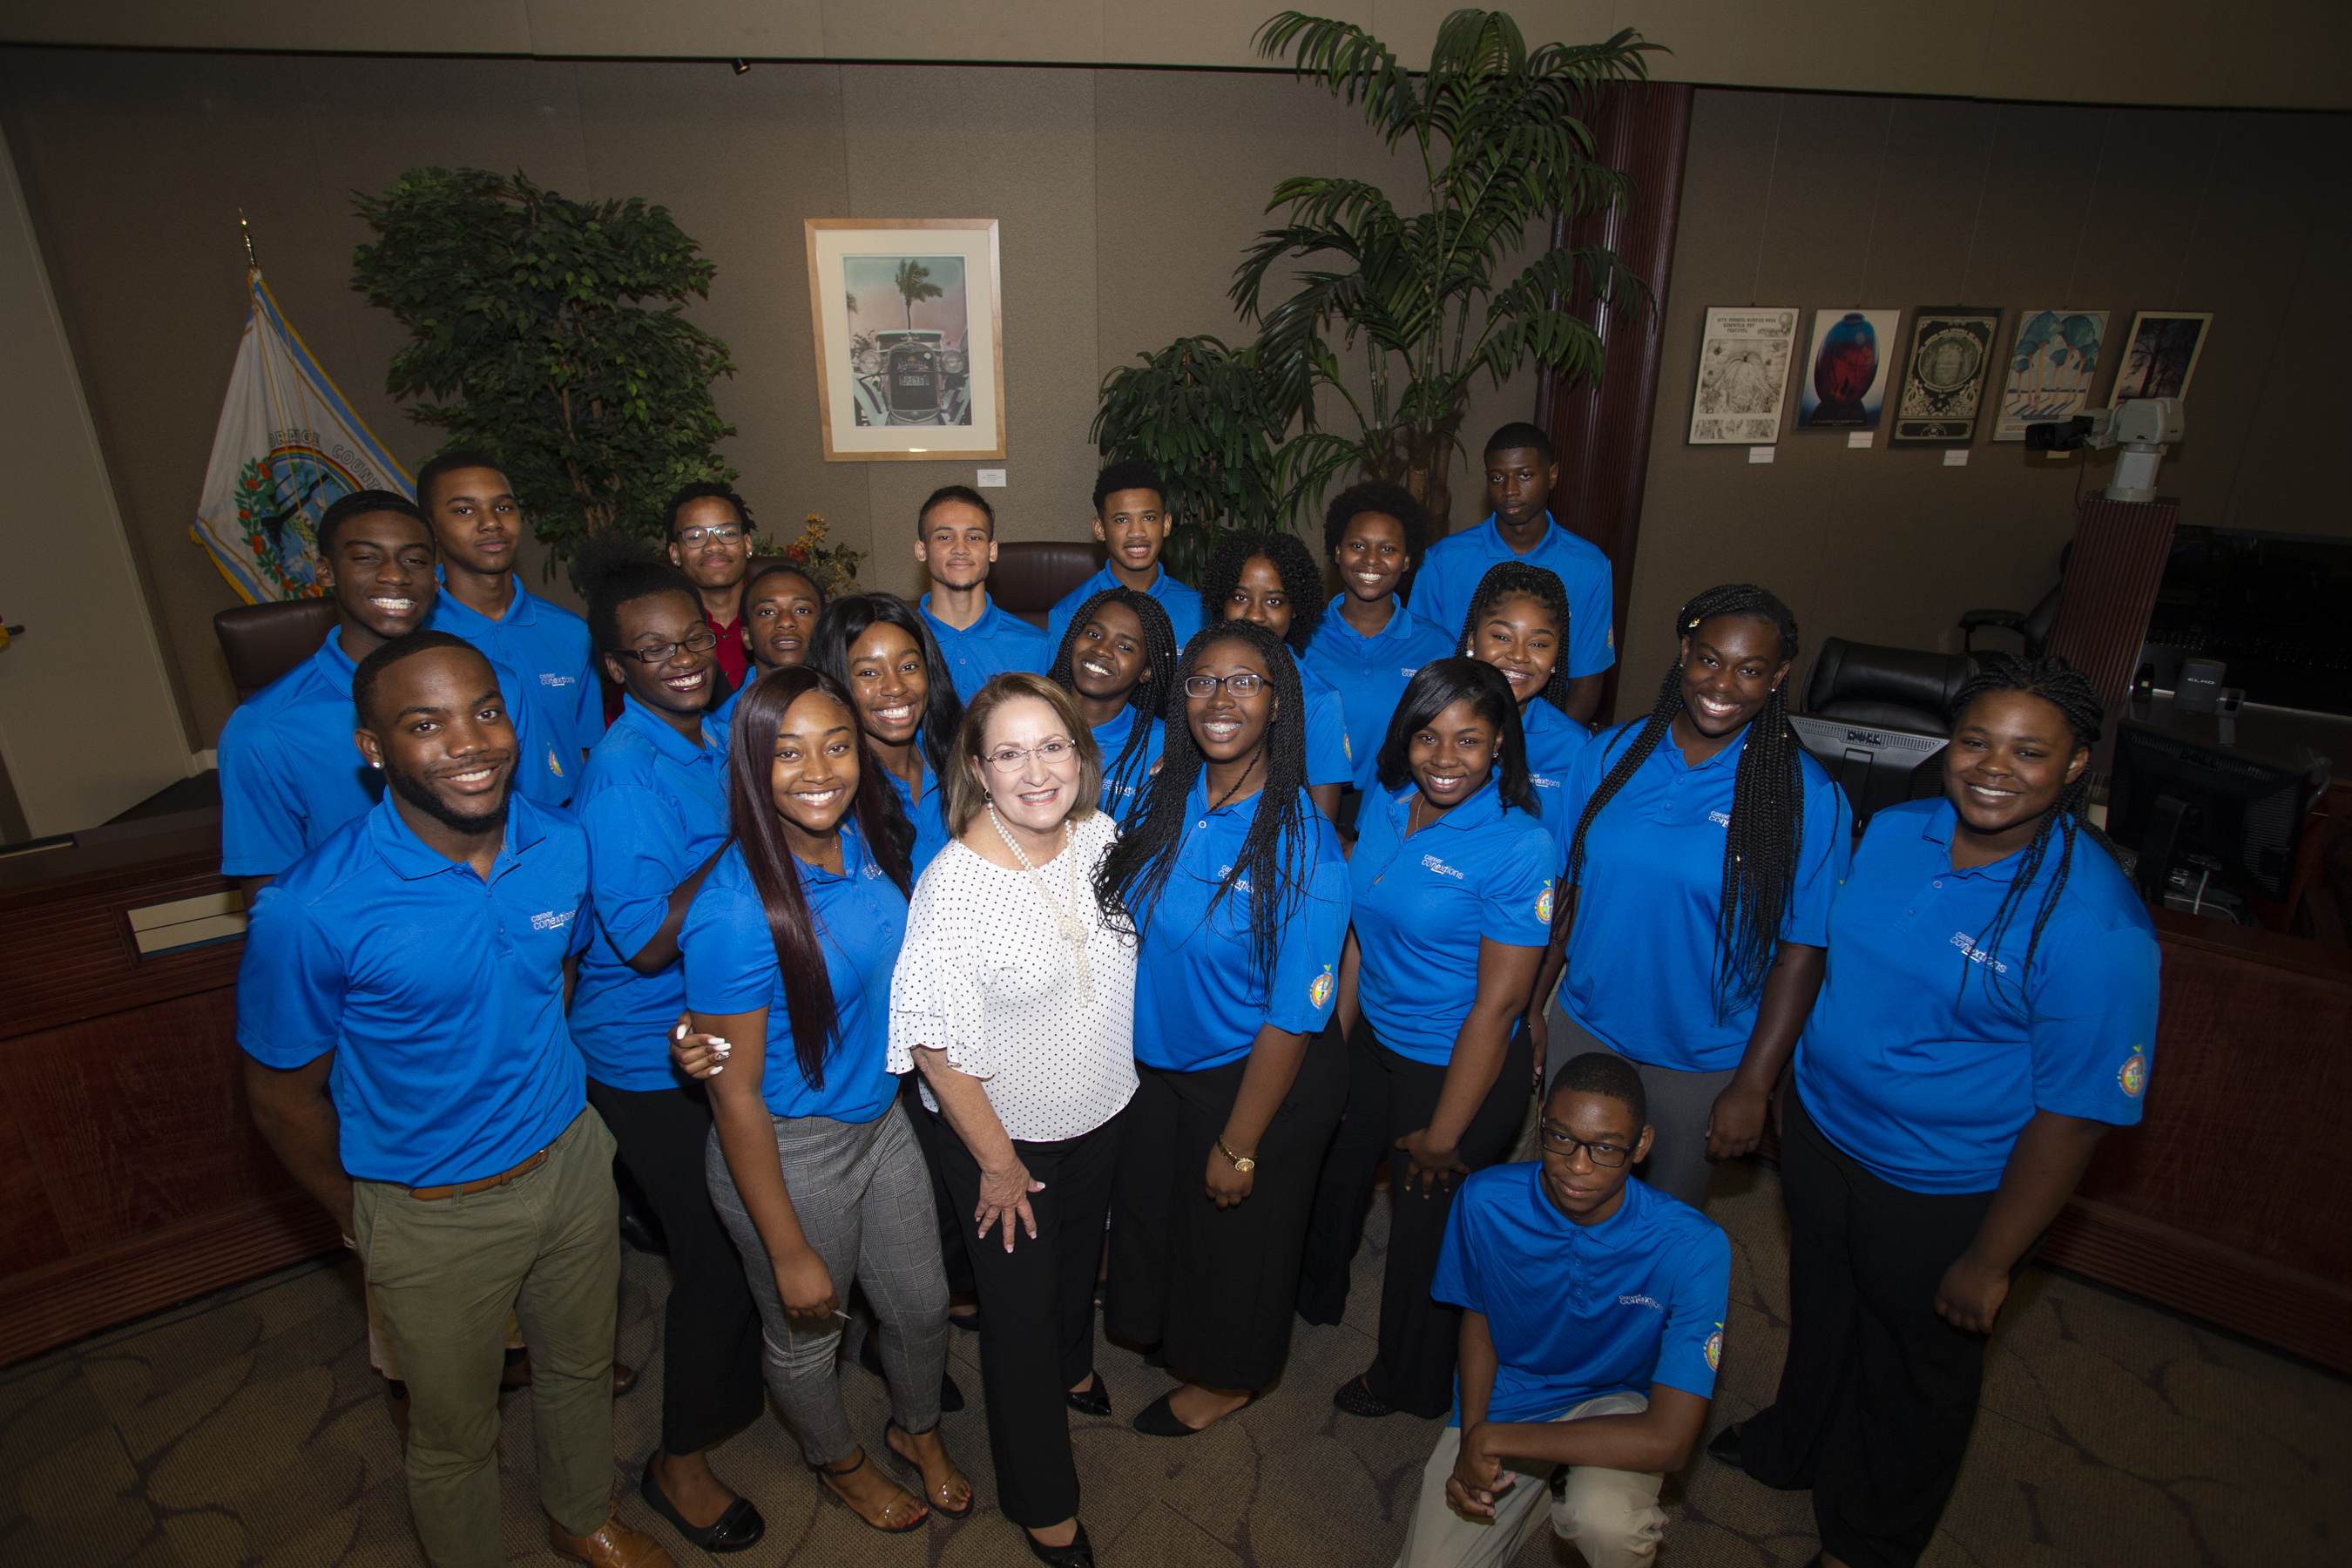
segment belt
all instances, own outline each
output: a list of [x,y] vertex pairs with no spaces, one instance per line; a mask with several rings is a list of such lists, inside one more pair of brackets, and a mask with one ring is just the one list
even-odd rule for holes
[[456,1184],[411,1188],[408,1195],[420,1201],[436,1201],[482,1193],[510,1183],[539,1168],[549,1158],[550,1149],[542,1149],[510,1169],[496,1174]]

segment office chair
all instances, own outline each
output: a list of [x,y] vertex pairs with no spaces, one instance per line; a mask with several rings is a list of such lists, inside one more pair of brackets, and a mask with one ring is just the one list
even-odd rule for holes
[[1948,704],[1975,669],[1974,660],[1969,657],[1854,643],[1832,637],[1823,641],[1805,680],[1801,712],[1821,718],[1935,736],[1949,736]]
[[318,597],[240,605],[216,613],[214,618],[215,631],[241,704],[314,654],[337,625],[337,610],[331,600]]
[[2072,542],[2062,548],[2059,559],[2059,580],[2029,612],[1988,607],[1966,611],[1957,622],[1964,633],[1963,648],[1969,656],[1979,652],[1972,640],[1979,630],[1989,628],[2007,630],[2021,637],[2024,657],[2030,659],[2041,657],[2046,647],[2056,616],[2073,545]]
[[1042,630],[1046,626],[1051,607],[1104,565],[1108,549],[1100,542],[1000,542],[998,558],[992,568],[986,585],[992,602]]

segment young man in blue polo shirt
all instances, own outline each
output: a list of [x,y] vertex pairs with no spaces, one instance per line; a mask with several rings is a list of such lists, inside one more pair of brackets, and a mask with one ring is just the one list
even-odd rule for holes
[[1072,617],[1091,595],[1105,589],[1120,585],[1150,595],[1167,613],[1180,650],[1204,624],[1199,593],[1171,577],[1161,563],[1160,556],[1173,521],[1165,506],[1162,477],[1151,464],[1138,459],[1111,464],[1099,472],[1094,492],[1093,535],[1108,547],[1108,563],[1060,600],[1049,613],[1047,631],[1049,658],[1058,651]]
[[604,1568],[661,1568],[668,1555],[613,1515],[612,1355],[619,1264],[610,1134],[585,1105],[583,1067],[563,1019],[565,959],[586,942],[587,840],[568,814],[538,805],[511,787],[520,749],[494,670],[481,654],[450,635],[423,631],[386,643],[360,664],[353,685],[361,752],[387,782],[383,799],[266,888],[254,911],[238,982],[238,1036],[255,1121],[296,1178],[335,1215],[363,1263],[400,1354],[413,1401],[406,1463],[413,1515],[427,1561],[439,1568],[495,1568],[504,1562],[498,1477],[498,1393],[509,1308],[519,1315],[534,1348],[533,1408],[541,1497],[558,1553]]
[[1045,633],[992,604],[984,585],[998,553],[992,509],[980,494],[965,486],[950,485],[933,491],[919,511],[914,553],[928,572],[931,586],[918,604],[947,662],[959,700],[967,703],[995,675],[1012,670],[1043,673],[1051,666],[1053,648]]
[[1427,1462],[1398,1568],[1491,1568],[1512,1562],[1537,1523],[1553,1470],[1569,1468],[1549,1515],[1555,1532],[1576,1546],[1591,1568],[1642,1568],[1654,1561],[1666,1520],[1656,1501],[1664,1474],[1684,1466],[1706,1421],[1727,1310],[1730,1247],[1722,1230],[1687,1205],[1626,1177],[1650,1144],[1642,1080],[1624,1059],[1594,1051],[1564,1065],[1541,1110],[1539,1163],[1493,1166],[1467,1178],[1454,1206],[1432,1293],[1464,1309],[1454,1415]]
[[558,805],[569,803],[583,760],[604,731],[603,700],[583,619],[525,589],[514,571],[523,522],[520,506],[497,460],[478,451],[456,450],[442,453],[419,469],[417,504],[434,531],[441,559],[442,593],[428,626],[457,635],[521,676],[526,685],[509,700],[529,712],[541,744],[519,761],[514,787],[537,802]]
[[1589,725],[1598,709],[1604,673],[1615,661],[1613,637],[1613,574],[1609,557],[1599,547],[1555,522],[1547,508],[1559,472],[1549,438],[1538,426],[1522,422],[1505,425],[1490,437],[1483,458],[1489,517],[1475,527],[1438,541],[1429,547],[1412,590],[1411,611],[1457,638],[1479,583],[1492,565],[1515,558],[1554,572],[1566,588],[1572,616],[1565,660],[1569,679],[1567,715]]

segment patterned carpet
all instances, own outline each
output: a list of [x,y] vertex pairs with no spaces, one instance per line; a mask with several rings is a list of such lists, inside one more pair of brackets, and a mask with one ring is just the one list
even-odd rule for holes
[[[394,1434],[366,1355],[354,1270],[333,1262],[300,1266],[0,1373],[0,1563],[163,1568],[369,1568],[417,1563]],[[2352,1560],[2352,1384],[2072,1279],[2035,1269],[2021,1285],[1997,1339],[1975,1445],[1927,1565],[2313,1564]],[[1298,1331],[1286,1384],[1257,1406],[1196,1439],[1172,1443],[1137,1436],[1123,1419],[1168,1385],[1133,1354],[1105,1345],[1099,1363],[1120,1418],[1073,1417],[1088,1527],[1105,1567],[1390,1563],[1435,1425],[1399,1415],[1373,1423],[1333,1412],[1328,1392],[1368,1363],[1386,1198],[1376,1201],[1349,1324]],[[726,1444],[716,1465],[767,1514],[768,1537],[736,1564],[1015,1564],[1030,1562],[1016,1530],[985,1506],[971,1520],[886,1539],[825,1502],[777,1421],[767,1416]],[[1773,1173],[1742,1164],[1718,1173],[1714,1203],[1738,1249],[1724,1378],[1709,1430],[1758,1408],[1775,1385],[1786,1320],[1784,1226]],[[1805,1496],[1770,1492],[1701,1458],[1667,1485],[1672,1523],[1660,1559],[1671,1568],[1803,1563],[1816,1550]],[[646,1368],[643,1385],[619,1405],[618,1438],[629,1477],[654,1444],[658,1414],[655,1317],[668,1278],[662,1261],[625,1252],[623,1357]],[[507,1545],[514,1561],[554,1564],[534,1500],[529,1397],[506,1397]],[[954,1370],[974,1407],[946,1419],[950,1443],[988,1501],[992,1492],[972,1340],[956,1335]],[[853,1366],[843,1374],[853,1415],[877,1445],[886,1410],[878,1383]],[[691,1566],[711,1561],[676,1541],[629,1490],[622,1507]],[[1545,1531],[1527,1547],[1517,1568],[1578,1561]]]

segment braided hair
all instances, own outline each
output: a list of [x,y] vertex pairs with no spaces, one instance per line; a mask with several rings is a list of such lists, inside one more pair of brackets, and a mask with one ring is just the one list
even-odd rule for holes
[[1268,669],[1276,703],[1260,745],[1267,763],[1250,828],[1203,914],[1212,913],[1238,883],[1246,882],[1253,984],[1262,990],[1271,985],[1278,956],[1279,932],[1307,889],[1311,867],[1302,863],[1309,827],[1304,793],[1307,773],[1305,709],[1297,665],[1281,641],[1265,628],[1245,621],[1204,627],[1189,641],[1168,687],[1166,739],[1160,771],[1150,783],[1148,807],[1130,820],[1097,870],[1096,891],[1107,921],[1132,934],[1149,919],[1178,860],[1191,816],[1188,800],[1205,762],[1189,722],[1182,683],[1210,647],[1238,642],[1255,652]]
[[[1961,987],[1964,991],[1969,969],[1982,967],[1991,986],[1999,977],[1998,949],[2046,858],[2053,837],[2061,840],[2057,868],[2035,914],[2017,983],[2021,987],[2041,937],[2057,906],[2071,872],[2077,836],[2084,836],[2113,857],[2116,846],[2086,816],[2093,778],[2087,766],[2062,788],[2021,856],[2016,872],[1989,925],[1975,944],[1984,963],[1962,966]],[[1979,656],[1979,667],[1953,697],[1948,713],[1956,731],[1971,705],[1987,695],[2018,691],[2044,700],[2058,710],[2078,747],[2086,752],[2101,739],[2105,709],[2091,681],[2060,655],[2030,659],[1997,653]]]
[[[1144,675],[1129,695],[1129,707],[1137,713],[1118,756],[1102,760],[1104,778],[1126,783],[1147,763],[1151,720],[1162,713],[1176,685],[1179,653],[1171,622],[1164,609],[1148,593],[1116,585],[1089,596],[1071,617],[1047,677],[1066,690],[1074,690],[1072,669],[1076,642],[1104,604],[1119,603],[1134,612],[1141,628],[1146,664]],[[1139,786],[1131,793],[1132,805],[1139,805],[1147,798]]]
[[1283,637],[1295,658],[1302,657],[1322,619],[1324,609],[1321,572],[1303,542],[1290,532],[1238,529],[1226,531],[1221,537],[1203,573],[1200,592],[1204,611],[1213,620],[1223,622],[1243,571],[1252,558],[1263,557],[1276,569],[1289,604],[1290,624]]
[[1500,563],[1486,572],[1470,603],[1457,641],[1457,654],[1475,658],[1476,629],[1499,601],[1514,597],[1530,597],[1547,605],[1555,620],[1558,638],[1557,652],[1549,679],[1538,695],[1566,713],[1569,679],[1568,668],[1571,610],[1561,579],[1551,571],[1516,561]]
[[[1750,722],[1735,775],[1733,805],[1727,828],[1716,936],[1716,1016],[1758,994],[1777,954],[1782,923],[1801,850],[1804,816],[1801,748],[1788,722],[1783,681]],[[1684,658],[1678,655],[1666,672],[1653,710],[1629,744],[1587,800],[1570,841],[1563,885],[1580,886],[1589,830],[1601,811],[1656,749],[1683,707]],[[1800,649],[1799,626],[1787,605],[1768,591],[1751,584],[1727,584],[1706,590],[1684,605],[1676,620],[1677,639],[1687,639],[1708,619],[1741,616],[1768,622],[1777,629],[1781,659],[1792,664]]]

